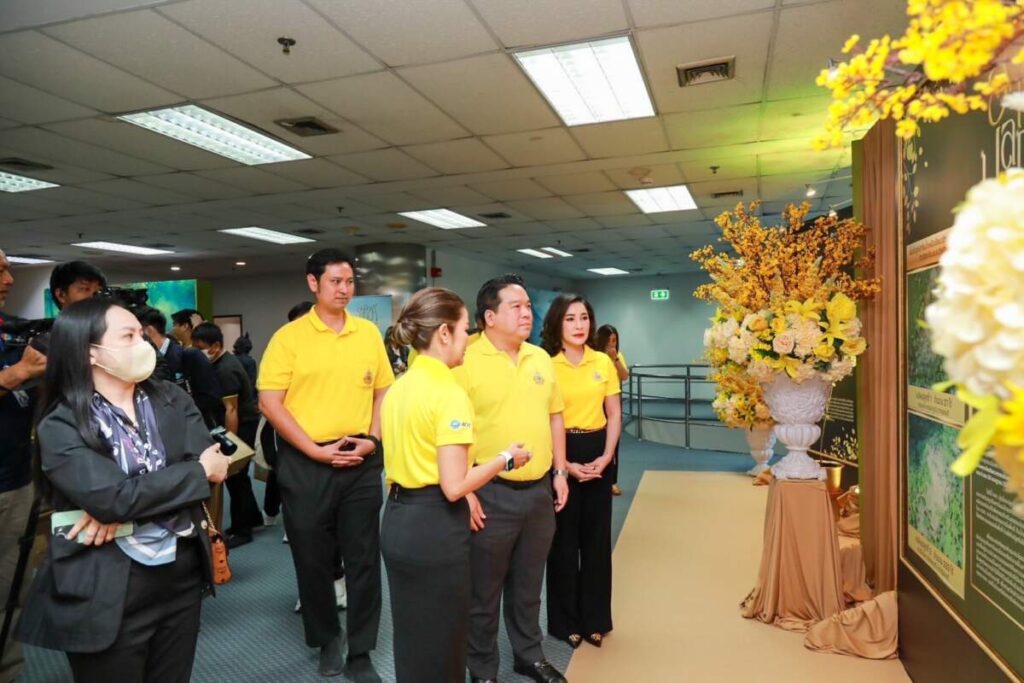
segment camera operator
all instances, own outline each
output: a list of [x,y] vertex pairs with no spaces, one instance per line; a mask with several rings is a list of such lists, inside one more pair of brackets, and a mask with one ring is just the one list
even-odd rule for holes
[[[31,441],[32,419],[35,401],[34,392],[25,391],[21,386],[41,376],[45,372],[46,356],[30,345],[10,346],[0,337],[0,433],[4,436],[0,441],[0,602],[3,606],[5,622],[9,631],[20,608],[8,617],[7,608],[20,552],[19,541],[26,533],[33,503],[34,493],[31,481]],[[23,663],[20,647],[8,636],[0,645],[0,680],[6,681],[15,679]],[[2,311],[9,291],[14,281],[6,255],[0,249],[0,311]],[[0,323],[9,320],[9,315],[0,312]]]
[[63,309],[79,301],[91,298],[108,286],[105,275],[95,266],[84,261],[77,260],[60,264],[52,270],[50,278],[50,295],[59,310]]

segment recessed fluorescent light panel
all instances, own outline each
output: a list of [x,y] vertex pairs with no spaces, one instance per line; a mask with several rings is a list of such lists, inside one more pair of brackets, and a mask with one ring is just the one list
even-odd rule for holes
[[167,250],[145,247],[102,241],[73,243],[72,246],[82,247],[92,249],[149,256],[154,255],[170,254],[175,252]]
[[615,275],[623,275],[628,274],[628,271],[613,267],[608,267],[606,268],[592,268],[587,271],[606,276]]
[[9,263],[16,264],[32,265],[53,263],[53,260],[40,258],[12,256],[7,256],[6,258]]
[[685,185],[677,185],[655,188],[628,190],[624,191],[643,213],[650,213],[690,210],[698,208],[688,189]]
[[654,116],[654,110],[632,44],[627,36],[514,52],[513,56],[536,86],[567,125],[572,126]]
[[572,254],[562,250],[556,248],[550,247],[543,247],[542,250],[556,256],[565,257],[572,257]]
[[119,119],[239,162],[248,165],[256,165],[312,158],[306,154],[269,136],[235,122],[227,118],[195,105],[183,105],[176,107],[166,108],[118,116]]
[[59,187],[59,185],[19,175],[4,172],[0,172],[0,191],[13,193]]
[[458,229],[478,227],[485,227],[486,224],[447,209],[434,209],[421,211],[399,212],[399,215],[443,229]]
[[518,252],[538,258],[543,259],[549,259],[554,257],[552,255],[539,250],[528,248],[523,249],[517,249]]
[[278,244],[293,244],[314,242],[315,240],[290,234],[258,227],[247,227],[219,230],[219,232]]

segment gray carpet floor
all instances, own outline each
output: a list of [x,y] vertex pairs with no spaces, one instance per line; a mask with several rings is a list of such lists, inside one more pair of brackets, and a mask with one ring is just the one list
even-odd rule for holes
[[[201,629],[192,680],[196,683],[236,683],[323,681],[316,673],[317,652],[303,644],[301,617],[292,611],[296,598],[295,575],[288,545],[281,543],[283,528],[279,525],[258,531],[254,542],[231,553],[232,581],[218,589],[218,596],[204,603]],[[690,451],[637,440],[624,435],[620,451],[620,485],[624,492],[613,504],[613,540],[618,538],[644,470],[744,471],[752,465],[748,455],[717,452]],[[26,667],[20,680],[26,683],[62,683],[72,680],[63,653],[26,647]],[[378,646],[372,656],[375,667],[385,681],[394,681],[390,608],[386,577],[384,581],[384,601]],[[573,652],[567,644],[547,638],[544,649],[551,662],[564,671]],[[502,662],[499,678],[505,681],[527,681],[513,672],[510,647],[503,626],[499,639]],[[262,485],[258,481],[257,499],[262,503]],[[546,626],[542,606],[542,629]]]

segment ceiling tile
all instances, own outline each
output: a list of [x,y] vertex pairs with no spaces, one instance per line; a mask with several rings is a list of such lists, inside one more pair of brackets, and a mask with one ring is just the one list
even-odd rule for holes
[[758,125],[761,109],[761,104],[750,104],[738,106],[665,115],[665,126],[672,149],[682,149],[739,144],[756,141],[758,137]]
[[81,189],[112,195],[156,205],[179,204],[187,203],[193,199],[189,196],[168,190],[148,185],[134,180],[122,178],[98,182],[83,184]]
[[0,36],[0,54],[5,55],[0,62],[0,73],[13,79],[67,99],[106,112],[122,112],[178,103],[181,97],[72,48],[38,32],[21,32]]
[[308,0],[313,6],[356,39],[373,54],[390,66],[435,62],[498,49],[492,38],[463,0],[432,0],[428,2],[404,0],[347,0],[343,3],[332,0]]
[[477,134],[492,134],[537,129],[559,125],[559,120],[545,101],[509,56],[502,54],[489,54],[443,63],[400,69],[399,74],[466,128]]
[[758,155],[759,172],[763,176],[797,173],[806,173],[824,170],[833,170],[842,164],[841,152],[834,150],[822,151],[812,150],[809,145],[807,151],[776,152]]
[[[314,156],[321,156],[369,150],[389,146],[384,142],[345,120],[330,110],[289,88],[276,88],[253,93],[204,101],[203,105],[261,129]],[[274,122],[278,120],[304,117],[313,116],[338,129],[339,133],[310,137],[299,136]]]
[[616,187],[603,172],[596,171],[594,172],[583,172],[574,174],[539,176],[535,178],[536,182],[550,190],[552,194],[562,195],[592,193],[614,190]]
[[696,182],[719,179],[743,178],[757,175],[757,158],[755,154],[736,155],[734,150],[732,155],[724,155],[720,158],[704,158],[697,160],[680,162],[679,166],[688,182]]
[[389,71],[300,86],[298,90],[364,129],[393,144],[399,145],[432,142],[464,137],[468,133],[454,121]]
[[675,211],[647,214],[652,223],[660,225],[668,225],[679,224],[704,220],[704,215],[702,211],[698,209],[696,210]]
[[[661,113],[706,109],[760,101],[770,35],[773,23],[767,16],[758,14],[673,27],[638,31],[638,40],[657,110]],[[679,88],[676,65],[735,56],[735,77],[728,81]]]
[[136,179],[148,185],[169,190],[189,196],[194,201],[238,198],[249,195],[248,191],[185,172],[177,172],[166,174],[140,177]]
[[491,197],[465,186],[451,186],[447,187],[433,187],[417,190],[413,194],[430,202],[437,207],[447,207],[461,205],[485,204],[491,201]]
[[590,216],[613,215],[620,215],[627,214],[633,211],[639,211],[633,203],[622,191],[617,191],[583,194],[564,197],[565,201]]
[[498,201],[503,201],[540,198],[550,196],[551,192],[529,179],[510,179],[501,181],[471,184],[470,187]]
[[296,181],[315,188],[339,187],[364,184],[369,182],[367,178],[339,166],[324,159],[308,159],[264,165],[263,170],[276,175]]
[[760,178],[761,199],[766,202],[781,201],[803,201],[806,197],[807,184],[813,184],[819,194],[823,195],[828,184],[826,181],[832,177],[833,173],[831,169],[802,173],[765,176]]
[[16,127],[22,125],[20,122],[11,120],[4,118],[0,118],[0,129]]
[[646,214],[636,213],[631,215],[624,215],[602,216],[596,218],[596,221],[602,226],[608,228],[625,228],[652,224],[651,220]]
[[583,3],[576,0],[519,0],[512,2],[505,0],[470,0],[488,25],[495,33],[506,47],[520,47],[542,45],[586,39],[610,33],[624,31],[629,28],[621,0],[589,0]]
[[581,160],[587,156],[564,128],[553,128],[542,130],[484,137],[484,141],[504,158],[517,167],[539,166]]
[[[698,183],[693,183],[688,186],[694,199],[701,208],[712,207],[731,207],[740,202],[748,203],[758,198],[758,187],[756,178],[747,178],[743,179],[717,180]],[[716,198],[712,195],[719,193],[724,193],[738,191],[742,192],[742,196],[727,196]],[[653,216],[657,221],[657,215]]]
[[417,161],[400,150],[392,148],[331,157],[331,160],[347,168],[376,181],[388,181],[429,177],[438,175],[436,171]]
[[[314,11],[298,0],[191,0],[162,7],[159,11],[215,44],[282,82],[293,83],[330,79],[381,69],[379,63]],[[296,39],[296,44],[286,55],[276,40],[281,36]]]
[[47,129],[77,140],[101,146],[105,149],[142,158],[176,170],[188,170],[216,168],[234,166],[237,162],[125,122],[112,118],[99,117],[82,120],[46,125]]
[[507,163],[479,140],[474,137],[456,140],[404,147],[403,150],[412,156],[444,174],[455,175],[502,169],[509,167]]
[[572,129],[574,135],[590,158],[598,158],[637,155],[665,151],[669,148],[659,117],[648,118],[580,126]]
[[[593,230],[599,230],[603,227],[599,221],[589,217],[587,218],[582,218],[555,220],[549,220],[544,222],[551,230],[559,232],[585,232]],[[558,244],[548,245],[549,246],[559,246]]]
[[427,199],[403,192],[366,194],[361,197],[362,202],[382,210],[394,213],[438,208],[438,205]]
[[86,190],[79,187],[60,187],[46,190],[46,193],[54,199],[93,208],[97,211],[107,211],[130,210],[144,208],[146,205],[139,201],[108,195]]
[[157,85],[190,98],[206,98],[228,95],[273,86],[275,82],[244,63],[218,49],[150,9],[84,20],[46,28],[45,32],[85,52],[139,76]]
[[636,27],[645,27],[686,22],[691,22],[773,8],[777,0],[688,0],[684,3],[677,0],[627,0]]
[[87,108],[9,79],[0,77],[0,115],[4,116],[19,122],[29,124],[37,124],[92,116],[96,114],[95,110]]
[[816,134],[823,130],[831,100],[828,96],[766,102],[762,119],[760,139],[769,140],[796,138],[806,138]]
[[638,166],[627,168],[604,171],[613,182],[615,186],[621,189],[635,189],[647,187],[657,187],[681,184],[685,181],[677,164],[663,164],[648,166]]
[[540,220],[574,218],[584,217],[584,213],[573,207],[561,199],[556,197],[542,199],[520,200],[507,202],[514,209],[535,219]]
[[121,154],[65,137],[42,128],[25,128],[11,129],[0,132],[0,146],[12,148],[31,158],[36,154],[60,163],[66,163],[90,170],[94,170],[119,176],[129,176],[160,173],[172,170],[166,167]]
[[828,59],[841,57],[841,47],[849,36],[856,33],[866,37],[875,37],[883,34],[900,35],[907,23],[905,3],[889,0],[840,0],[836,2],[782,8],[770,68],[767,93],[769,100],[819,96],[825,91],[815,84],[816,77],[826,66]]
[[307,189],[306,185],[275,175],[253,167],[244,167],[197,171],[198,175],[241,188],[257,194],[267,194],[298,191]]

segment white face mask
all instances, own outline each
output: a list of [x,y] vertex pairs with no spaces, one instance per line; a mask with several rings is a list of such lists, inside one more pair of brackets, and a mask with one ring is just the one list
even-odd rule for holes
[[95,348],[102,350],[108,359],[106,363],[102,363],[97,360],[95,364],[113,376],[130,383],[137,383],[149,378],[152,374],[156,364],[156,353],[152,346],[145,340],[131,346],[125,347],[108,347],[96,344],[91,345]]

